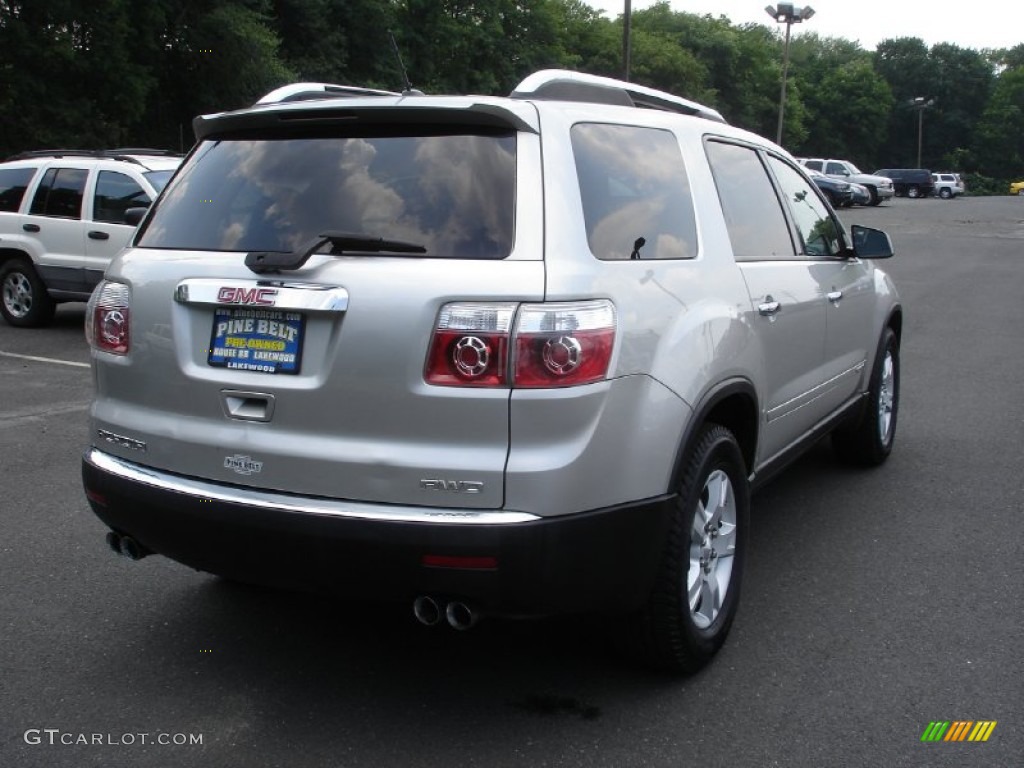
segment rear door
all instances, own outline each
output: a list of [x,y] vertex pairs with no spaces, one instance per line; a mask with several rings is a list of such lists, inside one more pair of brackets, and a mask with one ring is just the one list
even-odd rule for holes
[[89,174],[87,168],[52,165],[44,173],[35,191],[27,214],[22,216],[21,227],[26,235],[38,241],[42,252],[36,267],[49,288],[77,292],[85,291],[84,270],[84,227],[82,219],[84,194]]
[[83,260],[84,278],[90,289],[98,283],[110,262],[128,242],[135,227],[125,221],[125,213],[128,208],[149,206],[153,197],[129,174],[111,170],[99,170],[87,191],[87,204],[85,232],[85,255]]
[[[480,325],[468,335],[488,339],[486,357],[497,360],[504,351],[487,336],[487,325],[506,321],[518,302],[543,298],[539,147],[536,134],[444,114],[444,125],[345,125],[342,130],[307,125],[240,138],[215,137],[202,143],[167,190],[134,249],[127,251],[107,276],[131,285],[133,343],[126,365],[97,355],[98,386],[95,425],[146,442],[145,457],[110,445],[103,448],[166,470],[227,483],[364,502],[475,508],[500,508],[508,449],[509,389],[498,386],[426,384],[424,371],[442,308]],[[323,232],[345,232],[423,245],[424,253],[316,250],[301,267],[259,275],[245,265],[247,254],[294,252]]]
[[759,445],[761,462],[767,460],[787,446],[820,418],[821,404],[817,399],[824,379],[823,360],[825,341],[825,298],[812,260],[798,250],[779,194],[756,148],[709,140],[707,147],[734,253],[747,286],[751,303],[750,318],[763,352],[762,411],[763,431]]
[[870,268],[858,259],[848,258],[842,253],[845,243],[842,227],[811,185],[790,164],[775,156],[769,156],[769,165],[782,190],[798,235],[799,249],[806,261],[813,291],[822,299],[824,307],[825,341],[819,378],[821,382],[813,393],[815,405],[810,410],[818,420],[831,413],[854,394],[862,377],[873,332],[874,284]]

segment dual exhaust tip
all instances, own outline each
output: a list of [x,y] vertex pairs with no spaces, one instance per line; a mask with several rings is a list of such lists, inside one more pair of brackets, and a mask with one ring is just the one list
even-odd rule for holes
[[130,537],[121,535],[113,531],[106,533],[106,541],[111,550],[117,554],[130,560],[137,561],[152,553]]
[[[425,626],[437,626],[443,617],[452,628],[463,632],[472,628],[479,622],[480,614],[464,602],[458,601],[450,601],[443,606],[430,596],[419,596],[414,600],[413,607],[414,617]],[[106,541],[111,550],[117,554],[130,560],[137,561],[152,553],[130,537],[119,534],[110,530],[106,535]]]
[[452,628],[461,631],[469,630],[479,622],[480,614],[462,601],[450,601],[443,606],[430,596],[420,596],[415,599],[413,605],[413,612],[416,619],[425,626],[437,626],[443,617]]

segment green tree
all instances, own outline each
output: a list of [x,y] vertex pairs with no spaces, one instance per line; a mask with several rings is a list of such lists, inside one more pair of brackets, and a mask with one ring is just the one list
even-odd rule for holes
[[924,115],[928,131],[923,132],[922,164],[937,170],[952,168],[972,172],[973,168],[953,164],[953,158],[962,156],[962,150],[971,146],[977,125],[991,97],[996,80],[992,65],[983,53],[949,44],[937,44],[930,49],[929,59],[937,75],[933,95],[936,103]]
[[129,139],[133,125],[142,117],[145,95],[156,83],[150,67],[134,65],[133,54],[137,49],[136,29],[150,24],[154,16],[147,7],[137,13],[128,0],[96,0],[87,4],[65,0],[10,1],[0,2],[0,69],[4,74],[0,102],[5,118],[0,125],[0,147],[4,152],[65,145],[96,147],[115,145]]
[[[875,67],[890,85],[894,99],[886,136],[887,156],[881,159],[881,165],[916,165],[919,121],[922,128],[921,165],[938,169],[946,168],[953,159],[971,162],[964,149],[971,146],[976,125],[990,97],[995,80],[992,55],[946,43],[938,44],[929,49],[918,38],[903,38],[881,42],[875,54]],[[920,97],[934,101],[921,115],[912,102]]]
[[1020,127],[1024,122],[1024,66],[1003,71],[998,78],[991,98],[980,120],[975,137],[974,153],[978,160],[978,170],[985,175],[1004,180],[1024,178],[1024,134]]
[[556,0],[536,0],[527,4],[516,0],[404,0],[397,5],[396,16],[402,34],[397,36],[412,80],[430,92],[460,93],[508,94],[525,74],[537,69],[559,65],[561,61],[558,23],[561,18]]
[[560,48],[557,52],[557,65],[561,67],[611,77],[620,77],[622,73],[622,26],[606,18],[580,0],[558,0],[552,4],[556,16],[555,23],[557,29],[561,30],[559,37]]
[[335,83],[400,90],[403,85],[401,73],[391,49],[388,34],[396,25],[396,3],[376,0],[276,0],[273,4],[273,23],[275,31],[281,40],[279,56],[300,80]]
[[[657,41],[667,52],[677,48],[683,55],[675,55],[677,62],[672,79],[660,76],[645,83],[715,107],[732,123],[766,135],[774,134],[781,72],[781,49],[772,31],[761,25],[733,26],[727,18],[672,11],[667,2],[663,1],[634,14],[634,27],[638,33]],[[633,67],[639,81],[646,72],[643,48],[638,48],[634,53]],[[796,127],[802,113],[798,89],[793,96],[793,122]]]
[[884,39],[875,50],[874,67],[889,84],[894,99],[893,108],[886,126],[879,126],[884,138],[885,154],[879,160],[879,165],[891,167],[915,166],[916,162],[918,113],[910,102],[917,97],[933,98],[937,85],[937,74],[929,59],[927,45],[919,38]]
[[871,56],[856,43],[837,38],[821,37],[814,33],[806,33],[793,41],[791,57],[799,72],[799,82],[808,114],[806,139],[789,145],[799,155],[848,158],[864,168],[875,167],[880,147],[886,136],[878,127],[886,125],[893,101],[889,86],[873,67]]
[[165,9],[164,24],[160,34],[161,50],[156,56],[158,67],[158,87],[151,95],[147,108],[153,127],[148,133],[156,144],[187,147],[192,143],[191,121],[195,115],[246,106],[272,88],[294,79],[294,73],[283,64],[277,54],[279,40],[269,24],[269,0],[162,0]]

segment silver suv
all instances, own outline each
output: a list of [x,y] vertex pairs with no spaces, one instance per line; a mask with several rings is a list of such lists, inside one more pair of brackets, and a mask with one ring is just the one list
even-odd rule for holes
[[126,245],[137,222],[128,221],[128,210],[149,206],[181,162],[181,156],[158,150],[121,149],[105,151],[71,150],[47,150],[22,153],[0,164],[0,313],[10,325],[26,327],[45,325],[52,320],[57,303],[68,301],[87,301],[112,258]]
[[878,174],[868,174],[861,171],[852,163],[846,160],[814,158],[800,158],[799,162],[806,167],[832,177],[851,183],[859,184],[867,189],[870,196],[869,204],[875,206],[894,197],[895,191],[892,179]]
[[527,77],[509,98],[328,94],[196,118],[198,143],[93,296],[88,320],[96,387],[83,473],[86,495],[115,550],[134,559],[153,552],[231,579],[408,602],[419,622],[468,628],[482,615],[513,617],[599,611],[617,616],[638,658],[660,668],[690,672],[720,647],[736,612],[747,546],[750,490],[828,431],[843,459],[879,465],[892,449],[898,407],[901,307],[891,279],[869,260],[893,255],[885,233],[854,225],[848,234],[799,165],[777,145],[725,123],[715,110],[628,83],[559,70]]

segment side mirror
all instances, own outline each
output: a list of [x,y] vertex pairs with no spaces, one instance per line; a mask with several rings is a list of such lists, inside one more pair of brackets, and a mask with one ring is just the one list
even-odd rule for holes
[[853,253],[856,257],[867,259],[876,259],[891,258],[894,254],[892,243],[887,233],[881,230],[854,224],[850,228],[853,243],[852,247]]
[[148,210],[148,206],[146,207],[134,207],[126,209],[124,213],[124,219],[126,224],[133,226],[137,226]]

